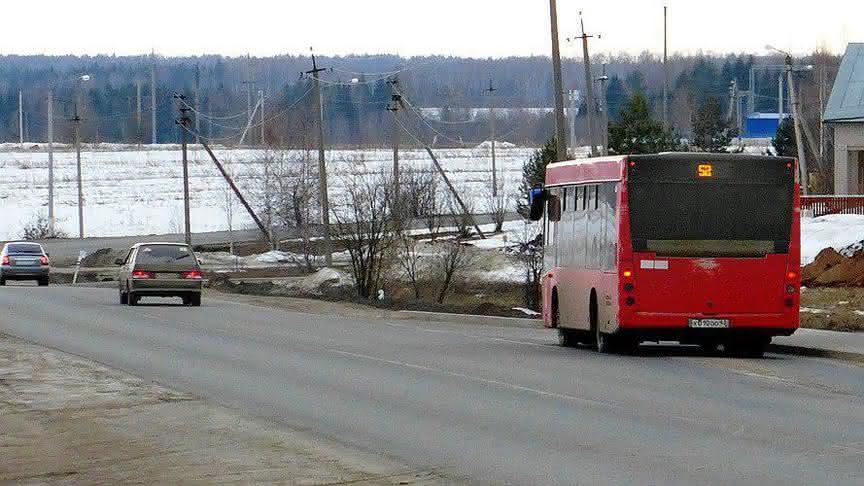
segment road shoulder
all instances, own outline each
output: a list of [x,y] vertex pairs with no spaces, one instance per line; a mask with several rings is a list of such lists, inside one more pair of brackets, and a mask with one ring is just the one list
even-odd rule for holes
[[144,482],[148,483],[225,482],[328,484],[361,482],[365,484],[439,484],[443,478],[429,471],[415,471],[379,456],[348,449],[266,421],[243,417],[233,410],[208,404],[191,395],[175,391],[90,361],[0,334],[0,482],[69,481],[80,483]]

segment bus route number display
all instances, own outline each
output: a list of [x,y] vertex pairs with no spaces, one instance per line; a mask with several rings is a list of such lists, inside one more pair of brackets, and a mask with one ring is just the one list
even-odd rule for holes
[[713,170],[713,165],[705,163],[697,165],[697,176],[703,178],[707,178],[715,176]]

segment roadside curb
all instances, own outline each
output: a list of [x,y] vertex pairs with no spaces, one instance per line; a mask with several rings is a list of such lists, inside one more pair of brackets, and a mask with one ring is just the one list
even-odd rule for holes
[[396,316],[402,315],[409,319],[414,319],[418,317],[423,317],[443,322],[464,323],[487,325],[498,325],[504,327],[531,328],[539,329],[543,327],[542,321],[538,319],[519,318],[465,314],[446,313],[422,311],[418,311],[400,310],[395,313]]

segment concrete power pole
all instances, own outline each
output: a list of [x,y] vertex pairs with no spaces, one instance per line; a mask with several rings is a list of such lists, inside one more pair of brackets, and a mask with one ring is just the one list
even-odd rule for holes
[[200,116],[199,116],[201,107],[200,106],[200,65],[196,62],[195,75],[195,81],[194,104],[195,116],[194,120],[195,124],[195,143],[198,144],[200,143]]
[[571,153],[575,154],[577,145],[576,122],[579,112],[581,100],[581,92],[578,90],[570,90],[568,94],[570,105],[568,113],[570,129],[570,147]]
[[595,124],[596,104],[595,104],[593,80],[588,44],[588,39],[593,36],[587,35],[584,28],[584,20],[580,18],[580,23],[582,31],[583,58],[585,74],[587,110],[588,122],[588,135],[590,147],[590,155],[595,158],[598,154],[597,149],[597,145],[595,137]]
[[84,222],[83,199],[83,183],[81,157],[80,126],[81,118],[78,113],[78,106],[76,102],[74,116],[72,120],[74,124],[74,141],[76,152],[76,170],[78,205],[79,239],[84,239]]
[[181,135],[182,157],[183,183],[184,211],[184,219],[185,241],[187,245],[191,245],[191,207],[190,202],[189,179],[187,139],[187,132],[190,120],[188,113],[190,110],[185,104],[186,97],[181,94],[175,94],[173,97],[179,101],[180,118],[176,121],[180,128]]
[[394,77],[387,81],[391,89],[391,103],[386,109],[392,113],[392,127],[391,138],[393,154],[393,166],[392,170],[394,197],[395,204],[393,213],[396,219],[396,227],[401,230],[402,218],[402,209],[400,193],[401,191],[400,168],[400,159],[401,127],[398,118],[398,114],[403,102],[402,97],[396,87],[399,84],[398,77]]
[[800,114],[800,108],[794,80],[792,60],[791,56],[787,56],[786,61],[786,66],[787,82],[789,87],[790,99],[792,106],[794,126],[799,163],[800,177],[802,194],[806,196],[809,192],[808,187],[808,171],[801,126],[802,122]]
[[259,89],[258,94],[259,100],[258,102],[259,106],[260,132],[260,144],[262,147],[265,146],[265,128],[264,105],[264,91]]
[[604,156],[608,155],[608,112],[606,98],[606,83],[609,78],[606,74],[606,66],[604,63],[602,76],[598,78],[600,93],[600,102],[601,124],[600,129],[601,151],[601,155]]
[[492,171],[492,194],[493,198],[497,197],[498,193],[497,166],[496,159],[496,125],[495,112],[494,93],[498,90],[494,88],[492,80],[490,78],[488,90],[486,90],[489,94],[489,113],[490,131]]
[[550,12],[552,53],[555,111],[556,137],[557,159],[559,161],[567,159],[563,90],[563,80],[558,29],[557,0],[550,0]]
[[47,129],[48,143],[48,208],[49,232],[53,237],[55,234],[55,225],[56,219],[54,209],[54,158],[53,147],[54,131],[53,120],[54,122],[53,105],[54,94],[53,88],[49,90],[47,102],[47,118],[48,125]]
[[151,144],[157,144],[157,126],[156,105],[157,107],[156,82],[155,53],[151,66],[150,92],[151,104]]
[[23,104],[23,91],[19,89],[18,98],[18,103],[19,107],[18,112],[19,137],[19,143],[22,144],[24,143],[24,127]]
[[319,172],[321,216],[323,231],[325,251],[325,260],[327,266],[332,266],[332,248],[330,232],[330,225],[329,202],[324,144],[324,117],[322,93],[320,82],[319,73],[327,69],[318,67],[316,59],[313,53],[312,58],[313,68],[305,74],[312,74],[314,81],[314,95],[317,105],[318,115],[317,132],[319,160]]
[[784,75],[781,73],[778,77],[778,116],[779,114],[778,123],[782,121],[782,116],[784,112],[784,80],[783,82]]
[[663,45],[663,66],[664,74],[663,97],[663,121],[667,129],[670,129],[670,124],[668,104],[669,94],[669,80],[668,57],[668,32],[667,27],[668,11],[668,7],[664,5],[663,12],[663,30],[664,34]]
[[140,80],[136,80],[136,133],[138,149],[141,150],[142,138],[142,84]]

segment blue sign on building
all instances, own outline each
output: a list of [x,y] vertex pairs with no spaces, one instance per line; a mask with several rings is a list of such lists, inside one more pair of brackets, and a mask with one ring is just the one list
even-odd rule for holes
[[782,119],[789,118],[790,114],[766,113],[752,113],[747,117],[744,129],[743,138],[749,138],[753,139],[760,138],[774,138],[780,123]]

